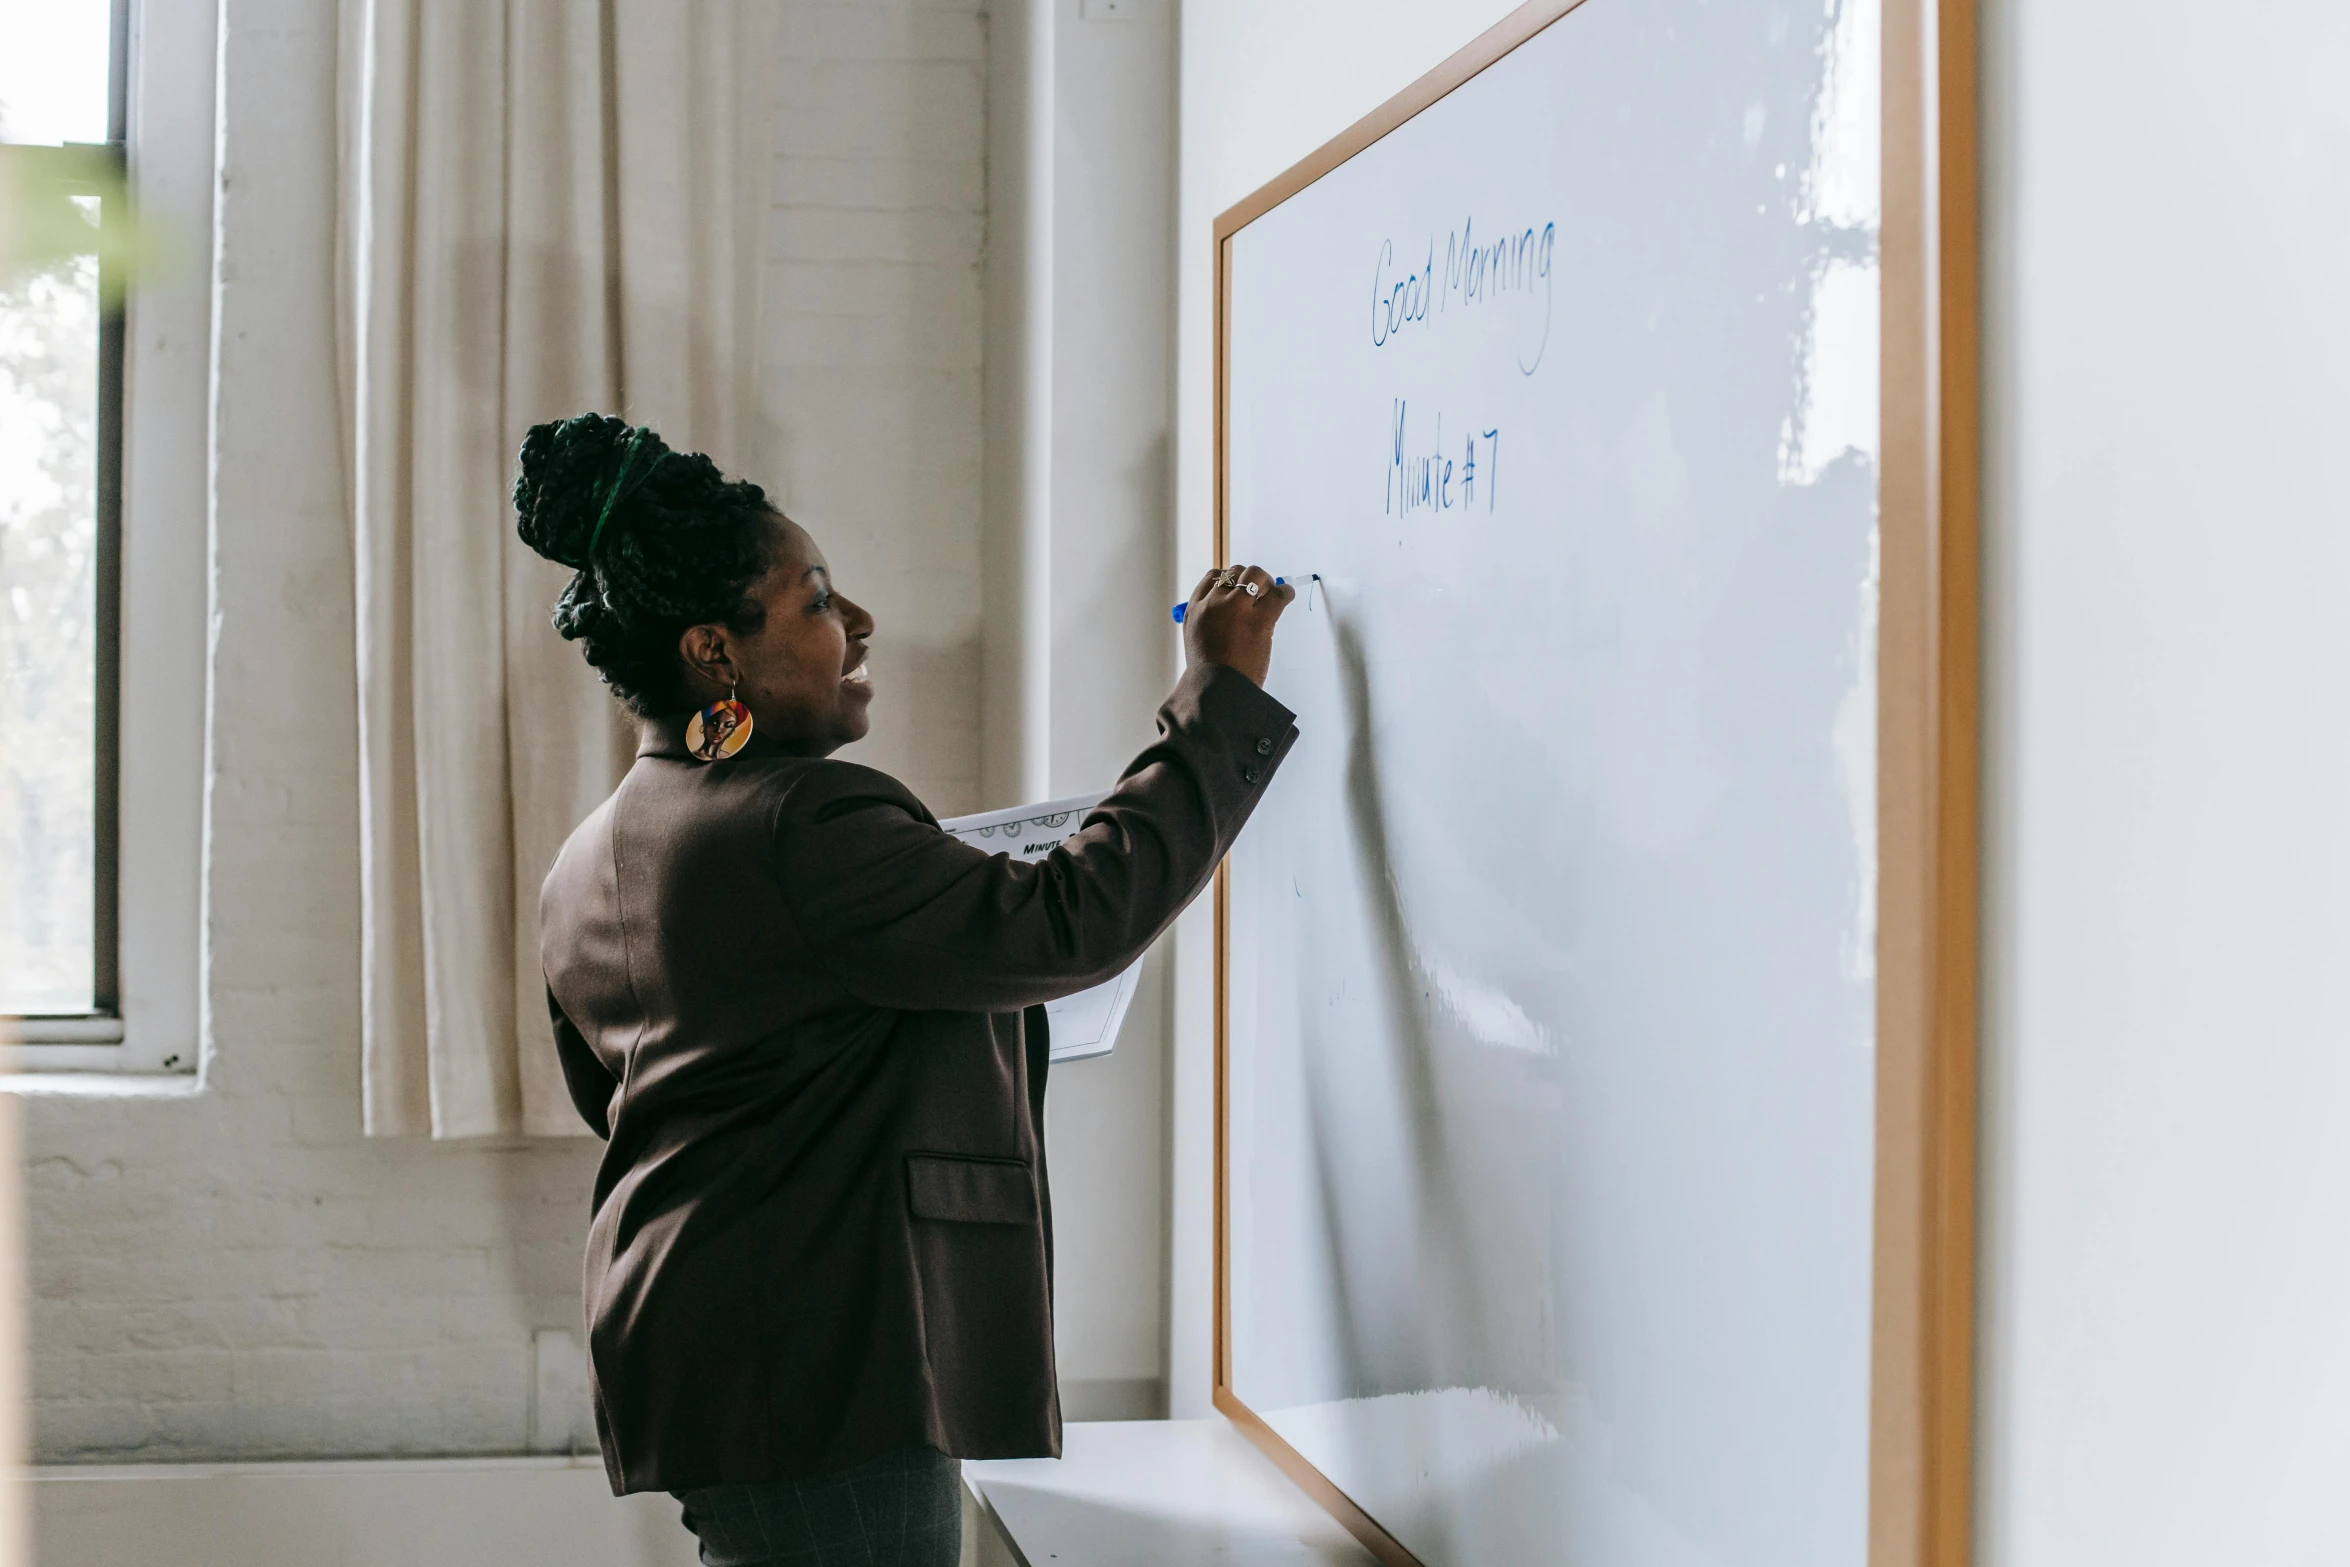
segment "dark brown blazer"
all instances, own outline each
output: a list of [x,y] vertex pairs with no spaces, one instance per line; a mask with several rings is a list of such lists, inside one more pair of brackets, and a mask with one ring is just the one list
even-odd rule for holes
[[575,1103],[608,1145],[596,1182],[585,1273],[596,1417],[614,1491],[677,1490],[837,1471],[903,1445],[928,1444],[956,1457],[1057,1456],[1060,1444],[1052,1323],[1050,1204],[1041,1134],[1046,1061],[1042,1003],[1110,978],[1135,959],[1207,882],[1295,737],[1292,714],[1242,675],[1212,664],[1188,672],[1159,714],[1160,734],[1076,835],[1034,865],[985,854],[944,834],[917,798],[888,776],[847,762],[794,757],[756,735],[734,759],[705,765],[686,755],[680,722],[649,723],[631,772],[568,841],[542,890],[542,953],[561,1060]]

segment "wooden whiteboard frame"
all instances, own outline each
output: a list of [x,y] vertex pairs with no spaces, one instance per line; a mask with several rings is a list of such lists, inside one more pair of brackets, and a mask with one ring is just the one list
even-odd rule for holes
[[[1975,0],[1883,0],[1879,528],[1881,548],[1877,786],[1879,850],[1875,1148],[1868,1567],[1967,1567],[1970,1539],[1975,1225],[1978,701],[1978,302]],[[1444,97],[1575,8],[1582,0],[1531,0],[1341,134],[1219,216],[1214,225],[1214,561],[1229,562],[1229,291],[1232,235]],[[1421,1567],[1416,1558],[1242,1402],[1231,1388],[1228,1111],[1230,871],[1224,866],[1214,885],[1214,1404],[1389,1567]]]

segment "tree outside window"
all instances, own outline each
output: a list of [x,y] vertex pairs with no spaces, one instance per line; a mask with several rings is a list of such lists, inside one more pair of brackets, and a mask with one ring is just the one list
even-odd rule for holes
[[124,9],[109,0],[0,0],[0,191],[7,242],[0,246],[0,1014],[67,1017],[111,1014],[117,1005],[114,941],[114,618],[119,536],[121,361],[120,265],[110,236],[124,226]]

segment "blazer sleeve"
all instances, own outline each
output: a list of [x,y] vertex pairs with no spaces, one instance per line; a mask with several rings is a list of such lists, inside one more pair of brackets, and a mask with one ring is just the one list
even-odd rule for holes
[[784,896],[805,941],[848,993],[869,1004],[904,1009],[1008,1011],[1071,994],[1112,977],[1139,956],[1202,887],[1236,837],[1297,735],[1292,713],[1238,672],[1210,663],[1189,670],[1158,714],[1159,740],[1140,755],[1076,833],[1043,860],[1027,863],[984,853],[945,834],[910,791],[880,772],[840,762],[811,768],[793,783],[777,807],[775,839]]
[[618,1083],[559,1005],[550,986],[547,990],[547,1001],[559,1062],[569,1095],[583,1120],[600,1137],[609,1139],[609,1106]]

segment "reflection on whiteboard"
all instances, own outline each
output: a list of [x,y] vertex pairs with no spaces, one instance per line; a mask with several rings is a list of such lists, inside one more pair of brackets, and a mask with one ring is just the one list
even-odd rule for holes
[[1225,1121],[1230,1391],[1430,1567],[1862,1567],[1866,1554],[1873,1135],[1877,345],[1876,0],[1592,0],[1231,235],[1224,277],[1228,555],[1319,574],[1281,624],[1267,688],[1299,714],[1300,737],[1229,860]]
[[[1003,853],[1023,862],[1040,860],[1080,828],[1085,817],[1107,792],[1095,793],[951,819],[940,824],[944,831],[988,853]],[[1139,959],[1112,980],[1047,1004],[1052,1063],[1058,1064],[1110,1054],[1137,984],[1143,960]]]

